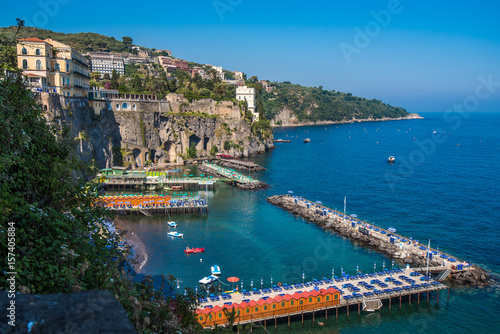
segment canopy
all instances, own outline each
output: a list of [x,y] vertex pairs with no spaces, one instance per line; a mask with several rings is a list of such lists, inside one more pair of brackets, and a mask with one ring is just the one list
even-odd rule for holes
[[239,280],[239,278],[235,277],[230,277],[226,280],[230,282],[231,282],[235,283],[233,282],[238,282]]

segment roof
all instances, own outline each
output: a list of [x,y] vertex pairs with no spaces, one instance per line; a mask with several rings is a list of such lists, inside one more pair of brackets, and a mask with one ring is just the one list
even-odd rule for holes
[[287,294],[284,296],[283,295],[283,299],[287,301],[291,300],[292,299],[293,299],[291,295]]
[[266,303],[265,299],[260,299],[256,302],[258,305],[262,305],[266,304]]
[[303,298],[302,294],[297,292],[295,292],[291,297],[294,299],[298,299]]
[[38,38],[32,37],[28,38],[20,39],[17,41],[30,42],[41,42],[46,43],[45,41]]
[[306,291],[302,293],[302,297],[306,298],[310,296],[311,294],[308,292]]
[[314,297],[315,297],[320,294],[317,290],[312,290],[309,294]]
[[274,296],[274,300],[277,302],[279,302],[283,300],[283,297],[279,295],[275,297]]

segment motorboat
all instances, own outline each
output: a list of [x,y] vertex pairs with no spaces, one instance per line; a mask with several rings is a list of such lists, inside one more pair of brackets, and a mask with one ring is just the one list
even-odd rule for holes
[[205,248],[192,248],[186,247],[186,250],[185,248],[184,252],[189,254],[190,253],[200,253],[205,251]]
[[183,186],[172,186],[171,189],[174,190],[182,190],[183,188]]
[[215,265],[211,266],[211,271],[212,275],[215,275],[220,276],[221,274],[221,270],[219,266],[218,265]]
[[309,143],[312,141],[308,138],[306,138],[306,140],[305,138],[303,142],[305,143]]
[[183,234],[176,232],[168,232],[167,235],[172,237],[179,238],[183,238]]
[[177,225],[174,221],[170,221],[166,223],[169,225],[169,226],[174,228],[178,226]]
[[390,156],[388,159],[388,160],[389,163],[393,163],[395,161],[395,157],[394,156]]
[[199,283],[205,285],[210,284],[218,280],[219,278],[216,276],[212,275],[210,276],[202,278],[204,279],[199,280]]

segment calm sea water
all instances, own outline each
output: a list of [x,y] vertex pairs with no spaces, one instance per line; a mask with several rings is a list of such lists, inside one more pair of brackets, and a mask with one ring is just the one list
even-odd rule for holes
[[[500,189],[500,113],[475,113],[466,118],[440,113],[423,113],[425,119],[276,129],[275,138],[291,139],[291,143],[279,143],[274,151],[253,158],[269,171],[251,174],[271,185],[267,191],[242,191],[223,184],[213,192],[200,192],[201,196],[207,197],[211,212],[207,215],[180,215],[171,217],[179,224],[177,230],[186,236],[176,241],[165,236],[169,230],[165,217],[127,217],[136,232],[144,242],[150,255],[142,273],[155,275],[172,274],[181,280],[181,290],[188,286],[194,288],[198,280],[208,275],[212,264],[220,265],[224,278],[236,276],[243,280],[243,288],[260,287],[262,279],[265,287],[278,282],[292,283],[313,278],[331,277],[333,268],[338,276],[341,269],[353,274],[357,269],[367,272],[391,266],[391,260],[369,249],[364,248],[332,233],[325,231],[266,202],[266,196],[291,192],[309,199],[322,201],[326,206],[343,210],[344,195],[347,197],[347,213],[386,228],[392,226],[403,235],[421,240],[463,259],[482,265],[496,274],[500,272],[500,197],[498,193]],[[461,333],[500,332],[500,294],[497,286],[487,289],[453,288],[448,305],[444,293],[440,302],[422,303],[420,307],[404,305],[401,310],[384,308],[377,313],[348,316],[342,312],[337,322],[332,315],[328,320],[317,318],[315,325],[310,318],[303,326],[300,321],[293,323],[291,332],[374,333]],[[183,251],[187,247],[206,247],[206,254],[186,255]],[[288,325],[278,325],[278,332],[288,332]],[[389,164],[386,159],[392,155],[396,157],[395,164]],[[303,138],[311,138],[311,144],[303,144]],[[187,166],[193,174],[197,174],[195,166]],[[318,327],[317,320],[325,322],[325,326]]]

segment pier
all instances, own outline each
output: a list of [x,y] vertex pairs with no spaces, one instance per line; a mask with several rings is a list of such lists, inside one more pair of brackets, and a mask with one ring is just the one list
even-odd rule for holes
[[197,168],[207,173],[212,174],[220,178],[229,179],[231,184],[233,184],[242,189],[264,189],[268,187],[267,184],[263,183],[248,176],[242,174],[231,169],[224,167],[209,162],[205,162]]
[[205,213],[209,211],[207,202],[199,197],[189,198],[172,199],[170,196],[156,195],[147,195],[143,196],[133,195],[129,195],[125,196],[104,196],[99,198],[107,209],[115,211],[121,214],[134,214],[138,215],[142,214],[148,216],[155,215]]
[[490,275],[483,269],[432,247],[428,249],[428,245],[380,227],[360,220],[324,206],[320,203],[310,201],[299,196],[287,195],[278,195],[267,198],[269,203],[276,205],[324,228],[333,230],[340,234],[390,256],[392,258],[399,259],[406,263],[419,268],[420,271],[427,271],[427,262],[429,262],[429,271],[439,275],[442,280],[449,278],[460,284],[488,284]]
[[110,190],[131,189],[135,188],[144,189],[154,188],[155,189],[162,189],[176,187],[182,187],[183,190],[213,190],[218,180],[217,178],[209,177],[170,177],[163,175],[131,174],[127,174],[123,175],[113,175],[103,176],[103,180],[100,182]]
[[336,277],[291,285],[278,283],[270,288],[246,290],[234,293],[224,293],[200,298],[196,313],[199,323],[205,328],[209,328],[219,325],[226,325],[230,322],[224,313],[233,311],[235,316],[233,324],[262,323],[267,327],[267,321],[271,320],[270,325],[276,327],[278,318],[287,318],[290,327],[290,316],[301,315],[304,324],[304,315],[312,316],[313,323],[315,315],[324,315],[326,319],[334,313],[337,319],[339,311],[345,311],[348,317],[352,307],[359,314],[363,311],[379,309],[383,304],[390,308],[395,307],[402,308],[403,300],[411,307],[412,302],[420,305],[421,300],[434,298],[439,304],[440,291],[446,289],[448,293],[447,298],[449,299],[449,288],[441,283],[421,275],[413,269],[396,269],[348,277]]

